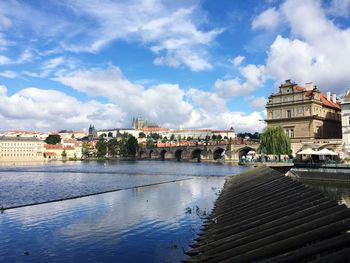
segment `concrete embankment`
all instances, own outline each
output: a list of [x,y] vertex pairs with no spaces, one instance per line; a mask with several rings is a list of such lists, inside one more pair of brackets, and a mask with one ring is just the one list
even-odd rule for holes
[[350,233],[346,233],[350,228],[350,210],[343,205],[338,205],[336,201],[331,201],[320,192],[313,190],[275,170],[265,167],[260,167],[229,178],[226,182],[223,190],[217,201],[211,214],[204,224],[203,230],[192,247],[187,253],[190,257],[184,262],[308,262],[312,261],[319,262],[345,262],[350,259]]
[[329,182],[335,182],[350,183],[350,169],[332,168],[292,168],[288,173],[287,175],[293,178],[300,179],[304,181],[308,181]]

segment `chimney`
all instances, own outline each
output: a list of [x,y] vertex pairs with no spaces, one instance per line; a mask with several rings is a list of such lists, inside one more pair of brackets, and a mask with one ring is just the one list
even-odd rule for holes
[[331,92],[327,92],[327,100],[330,101],[331,99]]
[[306,83],[305,86],[305,90],[313,90],[314,86],[313,82],[308,82],[310,83]]
[[336,100],[336,94],[332,94],[332,102],[334,103],[338,102]]

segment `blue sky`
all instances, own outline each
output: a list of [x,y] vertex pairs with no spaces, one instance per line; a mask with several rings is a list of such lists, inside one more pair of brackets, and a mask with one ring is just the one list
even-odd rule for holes
[[143,1],[81,0],[46,1],[42,0],[22,1],[9,0],[0,2],[0,130],[22,129],[47,131],[61,129],[85,130],[91,122],[99,129],[130,126],[133,116],[141,115],[148,120],[170,128],[205,128],[226,129],[232,126],[238,131],[261,131],[264,127],[264,107],[268,96],[286,79],[291,79],[300,85],[313,81],[323,92],[331,91],[341,97],[350,85],[350,22],[349,18],[350,0],[308,1],[303,0],[199,1],[172,1],[150,0]]

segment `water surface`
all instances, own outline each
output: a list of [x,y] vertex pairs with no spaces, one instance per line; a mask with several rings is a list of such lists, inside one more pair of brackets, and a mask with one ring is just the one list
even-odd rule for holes
[[[114,189],[135,188],[70,200],[6,210],[0,217],[0,262],[178,262],[186,257],[183,253],[201,228],[202,219],[211,209],[223,185],[225,176],[233,175],[247,168],[217,164],[145,161],[136,162],[78,163],[42,165],[0,168],[0,201],[3,206],[20,205],[71,197]],[[141,186],[146,184],[154,184],[149,186]]]

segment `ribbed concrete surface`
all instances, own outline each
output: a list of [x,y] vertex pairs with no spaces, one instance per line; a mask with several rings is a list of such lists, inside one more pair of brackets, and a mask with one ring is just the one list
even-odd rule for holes
[[350,234],[345,232],[350,229],[350,210],[343,205],[338,205],[336,201],[331,201],[321,193],[305,186],[301,183],[295,181],[272,169],[265,167],[260,167],[233,177],[226,181],[224,188],[216,203],[212,213],[204,225],[203,231],[187,253],[190,257],[185,262],[312,262],[345,262],[350,259]]

